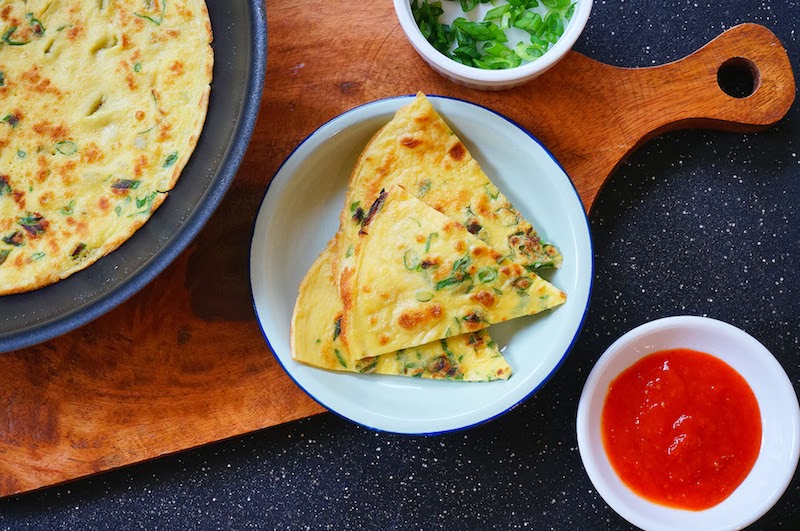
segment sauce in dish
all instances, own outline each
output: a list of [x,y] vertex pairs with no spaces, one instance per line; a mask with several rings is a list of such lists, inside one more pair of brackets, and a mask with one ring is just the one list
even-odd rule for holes
[[752,468],[759,453],[762,435],[760,410],[753,391],[741,375],[723,361],[706,353],[685,349],[673,349],[656,352],[643,358],[620,374],[610,385],[602,413],[601,425],[604,448],[614,469],[622,481],[637,494],[655,503],[676,508],[698,511],[713,507],[728,497],[744,480]]

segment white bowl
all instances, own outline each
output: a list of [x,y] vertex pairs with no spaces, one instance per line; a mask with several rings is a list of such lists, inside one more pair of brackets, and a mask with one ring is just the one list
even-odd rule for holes
[[297,384],[324,407],[350,420],[373,429],[410,434],[434,434],[460,429],[484,422],[505,413],[537,390],[559,368],[576,339],[587,311],[593,274],[593,254],[587,218],[571,180],[548,151],[523,129],[494,111],[460,100],[429,95],[429,100],[458,135],[498,187],[547,240],[557,245],[564,257],[563,266],[548,278],[569,295],[566,304],[546,314],[517,319],[488,328],[515,373],[508,380],[482,383],[452,382],[370,374],[338,373],[322,370],[293,361],[290,350],[290,319],[300,283],[309,267],[337,230],[348,180],[357,159],[369,139],[392,118],[398,108],[413,101],[413,95],[375,101],[348,111],[320,127],[295,149],[272,179],[255,223],[251,253],[251,284],[257,319],[278,361]]
[[[403,31],[411,44],[425,61],[436,71],[446,78],[456,83],[470,88],[482,90],[501,90],[518,86],[532,80],[542,74],[562,59],[575,43],[582,32],[588,20],[592,5],[592,0],[578,0],[572,18],[566,26],[563,34],[549,50],[536,60],[513,68],[501,70],[486,70],[461,64],[445,56],[431,45],[422,34],[413,17],[410,0],[394,0],[394,7]],[[480,5],[474,9],[482,17],[482,13],[494,5]]]
[[[750,335],[727,323],[703,317],[679,316],[653,321],[632,330],[613,343],[599,360],[589,375],[578,406],[577,435],[580,454],[587,472],[597,491],[616,512],[633,524],[646,530],[689,529],[715,530],[720,529],[740,529],[754,522],[768,511],[779,499],[791,481],[800,456],[800,409],[793,386],[780,364],[765,347]],[[602,444],[600,418],[609,384],[624,370],[641,358],[653,352],[672,348],[686,348],[705,352],[720,358],[743,376],[755,394],[762,416],[762,444],[756,463],[742,484],[723,502],[707,510],[697,511],[680,510],[655,504],[638,496],[625,486],[611,467]]]

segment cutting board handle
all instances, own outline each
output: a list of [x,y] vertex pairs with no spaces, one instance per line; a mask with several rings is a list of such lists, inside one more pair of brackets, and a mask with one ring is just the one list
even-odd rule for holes
[[[746,23],[731,28],[695,52],[677,61],[653,67],[625,68],[604,64],[573,52],[529,90],[532,98],[549,98],[550,107],[522,119],[522,124],[548,145],[570,175],[588,212],[607,177],[639,146],[656,135],[673,130],[691,128],[704,128],[735,132],[750,132],[760,130],[777,122],[787,113],[795,98],[795,83],[790,62],[784,47],[770,30],[757,24]],[[751,91],[731,96],[723,90],[725,74],[731,72],[752,81]]]
[[[656,120],[647,124],[651,129],[643,138],[669,130],[690,127],[705,127],[740,132],[752,131],[775,123],[785,115],[795,99],[795,83],[789,58],[778,38],[768,29],[758,24],[747,23],[731,28],[694,53],[678,61],[655,67],[639,69],[639,74],[648,78],[642,86],[649,88],[654,92],[642,95],[656,101],[668,102],[670,107],[649,115]],[[739,77],[752,77],[752,93],[743,97],[730,96],[723,88],[726,73]],[[723,78],[721,87],[720,74]]]

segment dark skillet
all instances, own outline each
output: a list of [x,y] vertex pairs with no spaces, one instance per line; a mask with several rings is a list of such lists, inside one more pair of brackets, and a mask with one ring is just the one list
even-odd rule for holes
[[244,155],[254,127],[262,95],[267,53],[266,7],[263,0],[232,2],[228,0],[207,0],[214,36],[215,65],[207,119],[196,149],[173,191],[148,222],[118,249],[86,269],[56,284],[29,293],[0,297],[0,352],[14,350],[41,342],[74,329],[96,318],[126,300],[160,273],[193,239],[218,205],[233,179]]

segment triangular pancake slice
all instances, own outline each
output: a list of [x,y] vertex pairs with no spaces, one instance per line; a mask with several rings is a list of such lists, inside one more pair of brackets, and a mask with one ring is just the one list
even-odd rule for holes
[[314,263],[301,284],[293,315],[291,331],[291,352],[294,360],[323,369],[361,373],[370,373],[439,379],[473,381],[487,381],[509,379],[512,370],[487,333],[483,331],[449,338],[411,349],[358,360],[352,359],[347,346],[343,343],[340,330],[343,307],[330,265],[336,243],[332,240]]
[[553,245],[543,241],[531,225],[492,182],[460,139],[437,112],[424,94],[419,93],[411,103],[400,108],[392,119],[370,140],[359,158],[350,179],[345,204],[340,217],[340,227],[344,236],[339,240],[341,247],[335,258],[334,269],[340,274],[352,266],[352,255],[364,216],[381,191],[395,185],[401,186],[430,206],[462,224],[474,235],[530,271],[546,268],[559,268],[563,257]]
[[340,330],[354,360],[409,348],[452,336],[481,330],[492,324],[541,312],[564,303],[567,297],[562,291],[480,240],[461,224],[430,207],[397,185],[381,193],[365,217],[354,254],[354,269],[342,275],[344,315]]

